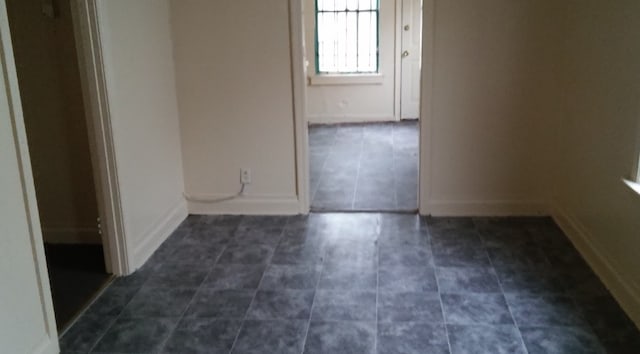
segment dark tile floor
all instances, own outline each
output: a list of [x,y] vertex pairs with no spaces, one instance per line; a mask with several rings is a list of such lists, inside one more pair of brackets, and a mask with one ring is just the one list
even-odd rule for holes
[[419,134],[417,121],[403,121],[395,123],[369,123],[359,124],[313,125],[309,126],[310,162],[310,178],[311,210],[318,211],[417,211],[418,175],[418,146]]
[[640,353],[640,334],[558,228],[547,218],[425,218],[404,214],[366,214],[348,213],[287,217],[190,216],[139,271],[130,276],[117,279],[61,339],[62,353],[454,353]]

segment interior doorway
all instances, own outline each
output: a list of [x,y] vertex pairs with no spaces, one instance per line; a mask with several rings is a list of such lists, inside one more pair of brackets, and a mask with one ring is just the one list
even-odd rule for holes
[[305,114],[308,124],[309,205],[311,211],[376,211],[417,212],[418,198],[420,135],[422,0],[305,0],[303,4],[305,85]]
[[22,0],[8,0],[6,3],[25,126],[41,224],[56,320],[59,329],[64,329],[73,319],[92,299],[110,279],[105,262],[107,250],[101,230],[100,210],[89,136],[87,109],[81,83],[81,75],[72,16],[71,0],[50,1]]

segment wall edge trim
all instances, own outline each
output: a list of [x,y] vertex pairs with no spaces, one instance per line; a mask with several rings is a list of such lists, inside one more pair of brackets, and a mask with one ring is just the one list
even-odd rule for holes
[[133,251],[133,268],[129,269],[131,273],[144,264],[158,248],[180,224],[188,215],[186,203],[182,198],[165,213],[143,234],[143,238],[136,246]]
[[585,260],[611,293],[616,300],[639,329],[640,327],[640,290],[635,286],[628,284],[623,275],[617,271],[613,260],[594,245],[592,235],[584,224],[583,224],[573,215],[556,203],[552,203],[552,217],[570,240]]
[[245,197],[213,203],[191,201],[187,202],[189,214],[217,215],[221,214],[240,215],[295,215],[300,213],[300,203],[297,196],[245,196]]
[[526,200],[494,200],[482,201],[468,200],[456,201],[432,200],[428,202],[429,214],[436,216],[526,216],[549,215],[548,204],[544,201]]

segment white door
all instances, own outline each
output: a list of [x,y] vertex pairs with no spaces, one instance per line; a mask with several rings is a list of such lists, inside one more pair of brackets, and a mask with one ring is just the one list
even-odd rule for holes
[[414,119],[419,118],[420,94],[421,45],[421,39],[422,25],[421,21],[422,15],[422,0],[399,0],[402,2],[401,27],[401,64],[400,107],[401,119]]
[[16,75],[11,46],[5,1],[0,0],[0,353],[58,353],[58,343],[39,220],[23,122]]

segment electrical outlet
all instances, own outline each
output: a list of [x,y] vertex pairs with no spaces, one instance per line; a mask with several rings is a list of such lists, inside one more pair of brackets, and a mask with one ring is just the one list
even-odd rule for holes
[[252,181],[251,170],[247,168],[241,168],[240,175],[240,180],[241,184],[251,184]]

